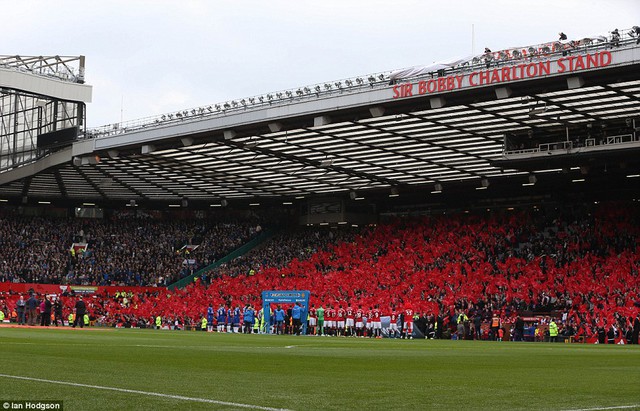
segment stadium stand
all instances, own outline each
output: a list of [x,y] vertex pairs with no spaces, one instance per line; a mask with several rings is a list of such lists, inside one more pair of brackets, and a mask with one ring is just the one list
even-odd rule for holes
[[2,263],[0,271],[0,281],[9,282],[44,283],[86,285],[165,286],[220,258],[249,240],[257,234],[258,223],[250,220],[228,220],[224,222],[211,220],[189,221],[159,221],[148,219],[105,220],[85,219],[56,219],[7,216],[0,218],[0,259]]
[[[561,330],[567,337],[596,335],[601,330],[615,328],[617,334],[624,333],[640,310],[638,244],[640,229],[636,204],[607,203],[596,206],[554,207],[494,212],[393,219],[375,226],[344,230],[311,228],[281,233],[261,248],[217,271],[209,283],[197,282],[181,290],[170,292],[163,288],[130,294],[96,296],[89,308],[92,318],[105,325],[146,323],[158,314],[170,324],[194,325],[203,316],[209,304],[235,307],[260,304],[260,292],[267,289],[311,289],[313,305],[339,304],[368,307],[380,305],[383,314],[410,307],[432,325],[440,315],[445,327],[453,326],[461,309],[471,318],[480,317],[483,325],[479,338],[492,338],[488,330],[492,317],[498,315],[505,323],[513,325],[518,315],[551,315],[562,319]],[[28,236],[28,228],[55,227],[55,222],[38,219],[14,223],[13,231]],[[100,237],[116,234],[134,240],[115,225],[104,224]],[[141,225],[148,238],[157,238],[158,226]],[[181,223],[168,224],[161,231],[166,235],[181,228]],[[9,312],[18,295],[11,295],[6,303]],[[39,249],[40,256],[47,260],[49,247]],[[67,308],[73,305],[73,297],[63,297]],[[16,231],[15,223],[27,225]],[[77,225],[70,223],[67,235]],[[30,267],[31,258],[23,266]]]

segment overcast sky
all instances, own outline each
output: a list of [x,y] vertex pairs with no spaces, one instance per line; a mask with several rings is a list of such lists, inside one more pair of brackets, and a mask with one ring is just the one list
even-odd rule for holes
[[2,0],[1,55],[86,55],[86,82],[93,86],[93,101],[88,105],[87,118],[89,127],[146,117],[285,89],[430,63],[440,60],[470,55],[472,51],[472,23],[475,35],[475,52],[480,53],[486,45],[494,50],[557,40],[557,32],[564,31],[571,40],[593,35],[604,35],[613,29],[640,25],[640,0],[500,0],[496,1],[466,0],[447,1],[407,0],[323,0],[318,2],[282,0],[139,1],[135,0],[67,1]]

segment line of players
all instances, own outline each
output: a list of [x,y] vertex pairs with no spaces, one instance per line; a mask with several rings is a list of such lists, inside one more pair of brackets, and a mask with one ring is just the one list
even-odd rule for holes
[[[360,305],[355,309],[350,305],[345,308],[340,304],[336,309],[330,303],[326,309],[320,305],[317,309],[314,305],[309,309],[307,335],[336,336],[346,336],[382,338],[382,326],[381,317],[388,315],[390,322],[388,330],[389,337],[411,338],[413,331],[413,311],[410,307],[399,311],[391,306],[388,313],[383,313],[377,305],[366,310]],[[214,325],[214,315],[217,332],[247,332],[241,329],[242,325],[248,326],[247,321],[247,310],[253,311],[253,307],[245,307],[243,311],[238,305],[233,309],[220,305],[215,313],[210,305],[207,312],[207,331],[213,331]],[[259,323],[258,332],[266,332],[261,308],[255,315],[251,315],[253,324]],[[275,325],[275,316],[273,311],[270,316],[272,321],[271,328]]]
[[[317,335],[345,336],[382,338],[382,317],[388,314],[390,322],[388,330],[389,337],[412,338],[413,330],[413,309],[407,308],[398,312],[395,307],[390,307],[389,313],[382,313],[379,306],[369,307],[367,311],[360,305],[355,309],[350,305],[345,308],[340,304],[336,309],[330,303],[325,310],[322,306],[317,308],[313,305],[309,311],[308,335]],[[400,330],[397,326],[400,321]]]

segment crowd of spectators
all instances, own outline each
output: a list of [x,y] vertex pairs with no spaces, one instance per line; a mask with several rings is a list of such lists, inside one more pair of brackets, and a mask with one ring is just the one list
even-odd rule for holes
[[[561,332],[573,335],[590,335],[625,329],[640,311],[639,251],[640,227],[636,205],[608,203],[597,206],[582,206],[485,213],[402,218],[358,229],[326,229],[308,228],[280,234],[246,256],[220,268],[210,282],[193,284],[182,290],[130,295],[125,302],[111,296],[97,296],[91,314],[105,324],[136,323],[157,316],[182,323],[196,323],[204,314],[209,304],[230,306],[261,305],[261,292],[265,290],[311,290],[311,305],[320,306],[346,304],[368,306],[379,305],[383,313],[410,307],[418,316],[442,318],[444,326],[453,325],[462,311],[472,321],[478,318],[486,325],[496,317],[514,324],[518,315],[551,315],[559,319]],[[185,229],[168,225],[178,231]]]
[[168,285],[221,258],[259,234],[262,228],[255,218],[217,220],[211,219],[159,220],[148,218],[110,219],[91,219],[0,216],[0,282],[46,283],[80,285],[164,286]]

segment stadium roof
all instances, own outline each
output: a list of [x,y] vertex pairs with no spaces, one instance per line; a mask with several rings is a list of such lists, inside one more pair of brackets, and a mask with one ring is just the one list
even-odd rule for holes
[[[34,163],[0,173],[1,197],[101,202],[154,202],[177,203],[185,199],[207,203],[238,200],[288,199],[372,193],[428,193],[456,186],[486,188],[498,181],[514,181],[517,186],[527,182],[531,172],[540,175],[590,167],[611,162],[611,148],[616,148],[616,166],[637,174],[635,122],[640,118],[640,49],[631,38],[616,47],[607,42],[571,49],[554,49],[532,56],[503,57],[500,53],[411,78],[395,78],[390,85],[388,74],[360,78],[217,105],[191,109],[134,123],[113,125],[91,132],[70,147],[53,150]],[[578,153],[555,151],[544,153],[559,159],[554,163],[547,157],[535,162],[536,153],[509,157],[505,151],[505,137],[543,136],[543,141],[564,142],[600,129],[599,135],[616,135],[626,127],[632,138]],[[529,165],[508,160],[535,158]],[[598,159],[604,150],[608,155]]]

